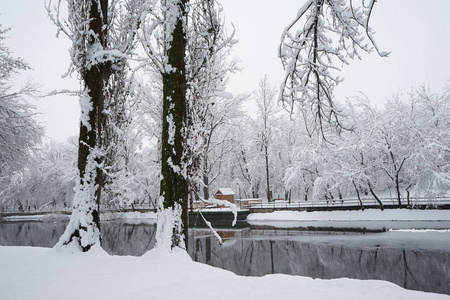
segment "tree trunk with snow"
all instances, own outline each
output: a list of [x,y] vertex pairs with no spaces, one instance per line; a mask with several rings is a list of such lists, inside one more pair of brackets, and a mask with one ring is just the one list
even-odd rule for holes
[[[81,97],[80,102],[82,111],[81,115],[78,156],[78,167],[79,177],[74,198],[72,215],[68,227],[56,246],[64,246],[71,245],[86,252],[95,244],[100,242],[100,229],[99,206],[102,184],[102,176],[100,148],[100,139],[104,121],[103,112],[105,97],[105,87],[111,73],[111,61],[95,62],[93,56],[96,52],[107,47],[106,33],[108,12],[108,0],[102,0],[96,1],[92,0],[88,6],[89,14],[89,26],[85,33],[88,32],[86,40],[78,40],[73,38],[73,50],[85,55],[84,65],[79,61],[74,61],[80,73],[84,86],[84,91]],[[72,1],[73,7],[82,5]],[[68,19],[79,18],[77,14]]]
[[[185,150],[185,141],[186,133],[184,129],[186,122],[186,79],[185,75],[186,39],[184,27],[186,20],[186,10],[187,0],[167,1],[168,23],[175,22],[166,26],[173,26],[171,42],[167,42],[166,51],[167,62],[165,67],[166,71],[163,75],[163,112],[161,145],[162,149],[160,196],[160,210],[158,218],[171,212],[170,221],[173,221],[171,232],[171,248],[178,247],[185,248],[187,244],[187,236],[188,220],[187,216],[188,196],[188,183],[186,171]],[[171,228],[165,228],[165,232]],[[164,226],[168,226],[167,222]]]

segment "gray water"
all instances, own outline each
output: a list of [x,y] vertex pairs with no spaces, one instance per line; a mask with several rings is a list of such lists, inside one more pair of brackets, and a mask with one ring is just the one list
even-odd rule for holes
[[[279,273],[328,279],[344,277],[360,279],[377,279],[390,281],[405,288],[430,292],[450,294],[450,241],[442,240],[438,234],[434,233],[417,238],[417,234],[407,234],[399,232],[369,233],[322,231],[306,231],[294,229],[284,229],[249,227],[236,230],[225,229],[219,232],[225,241],[221,246],[207,229],[191,229],[189,237],[189,254],[196,261],[229,270],[239,275],[252,276],[262,276],[268,274]],[[140,256],[154,247],[155,242],[156,224],[124,221],[104,221],[101,227],[103,248],[112,255],[129,255]],[[65,228],[67,221],[58,220],[54,221],[28,221],[0,222],[0,246],[28,246],[51,247],[55,245]]]

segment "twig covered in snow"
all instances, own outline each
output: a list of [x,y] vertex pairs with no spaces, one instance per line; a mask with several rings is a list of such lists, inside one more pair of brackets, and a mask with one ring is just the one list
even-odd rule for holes
[[209,204],[215,204],[223,206],[230,208],[230,209],[234,216],[234,219],[232,223],[232,226],[235,226],[237,219],[237,214],[238,210],[236,204],[230,202],[226,200],[222,200],[214,198],[205,199],[201,197],[198,193],[196,193],[197,197],[203,202]]

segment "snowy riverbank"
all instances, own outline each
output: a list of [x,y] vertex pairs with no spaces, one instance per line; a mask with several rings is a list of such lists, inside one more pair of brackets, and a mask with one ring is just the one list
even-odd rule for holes
[[378,209],[368,209],[363,211],[323,211],[309,212],[287,211],[278,211],[270,213],[258,213],[250,214],[247,218],[248,221],[450,221],[450,210],[421,210],[399,209],[391,209],[382,211]]
[[371,209],[362,211],[325,211],[309,212],[287,211],[279,211],[271,213],[261,213],[251,214],[247,217],[247,221],[250,225],[261,226],[268,226],[276,228],[300,228],[317,229],[371,231],[377,232],[389,230],[400,230],[404,229],[409,230],[433,230],[446,231],[450,232],[450,210],[421,210],[395,209],[383,210]]
[[261,277],[243,277],[224,270],[193,262],[185,252],[179,251],[170,254],[151,251],[141,257],[128,257],[110,256],[101,249],[95,249],[89,253],[81,253],[73,254],[45,248],[19,247],[0,247],[0,284],[1,298],[6,300],[19,299],[51,300],[56,299],[81,299],[85,300],[122,299],[239,299],[247,300],[256,299],[320,299],[406,299],[450,299],[449,295],[433,294],[407,290],[386,281],[342,279],[324,280],[298,276],[291,276],[278,274]]

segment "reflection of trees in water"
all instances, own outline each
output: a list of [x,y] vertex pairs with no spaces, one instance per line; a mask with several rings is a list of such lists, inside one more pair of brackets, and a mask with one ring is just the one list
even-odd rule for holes
[[64,231],[67,221],[53,221],[49,222],[29,221],[24,222],[0,222],[0,245],[7,246],[24,246],[47,247],[53,247],[57,242]]
[[[155,241],[156,225],[143,223],[139,224],[125,224],[120,221],[106,221],[101,224],[102,242],[102,246],[108,254],[119,255],[141,255],[154,247]],[[63,233],[68,222],[59,220],[57,221],[47,221],[43,222],[37,221],[15,222],[0,222],[0,245],[5,246],[27,246],[52,247],[56,244]]]
[[155,244],[156,224],[147,224],[143,223],[139,224],[128,224],[118,221],[109,221],[101,223],[102,245],[103,249],[107,252],[114,255],[132,255],[139,256],[143,254],[154,247]]
[[267,274],[278,273],[297,275],[328,279],[346,277],[350,278],[387,280],[409,289],[450,294],[450,286],[447,281],[450,276],[450,253],[436,250],[414,250],[379,248],[358,249],[326,244],[303,243],[298,241],[259,239],[238,239],[226,242],[221,246],[211,238],[201,237],[193,241],[195,251],[194,260],[229,270],[239,275],[252,276],[262,276]]

